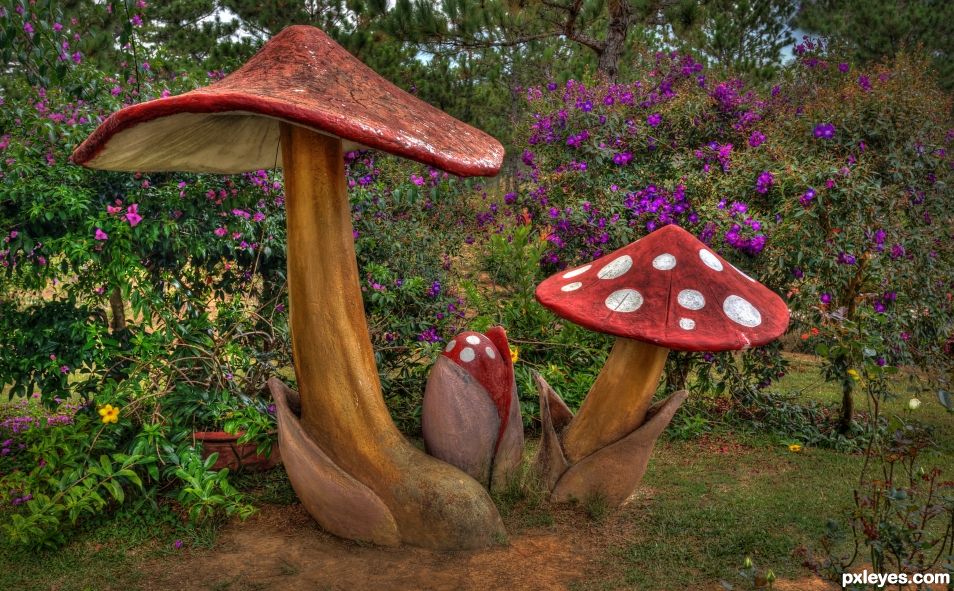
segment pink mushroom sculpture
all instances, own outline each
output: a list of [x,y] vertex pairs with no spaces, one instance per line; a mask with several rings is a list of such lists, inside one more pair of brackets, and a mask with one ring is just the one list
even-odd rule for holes
[[510,350],[505,331],[502,327],[493,327],[485,334],[470,331],[462,333],[450,340],[431,371],[423,400],[422,429],[427,452],[461,469],[492,490],[503,489],[520,466],[524,444],[522,424]]
[[656,439],[688,394],[683,390],[650,408],[669,350],[720,351],[741,349],[767,344],[784,333],[789,321],[788,307],[778,295],[740,271],[682,228],[672,224],[586,265],[558,273],[542,282],[535,292],[539,302],[559,316],[596,331],[616,336],[615,346],[575,417],[553,390],[537,375],[544,434],[535,465],[550,489],[554,500],[582,499],[597,494],[618,505],[630,496],[645,472]]

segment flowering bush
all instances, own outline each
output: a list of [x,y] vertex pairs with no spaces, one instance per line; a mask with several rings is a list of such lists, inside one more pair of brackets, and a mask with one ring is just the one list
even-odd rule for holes
[[[0,386],[13,400],[14,415],[0,427],[0,484],[3,524],[11,538],[24,543],[54,543],[63,539],[68,527],[92,513],[111,510],[131,496],[170,491],[192,517],[248,512],[241,496],[229,486],[226,473],[214,473],[193,444],[192,430],[224,427],[268,450],[274,437],[274,421],[263,393],[264,380],[292,364],[287,340],[284,195],[280,175],[264,171],[232,176],[157,173],[125,174],[86,170],[68,163],[69,154],[105,116],[127,104],[185,91],[223,76],[220,72],[172,72],[131,44],[122,46],[114,71],[102,71],[77,51],[61,56],[87,34],[80,23],[49,13],[33,14],[23,6],[9,12],[0,7],[0,22],[15,52],[2,54],[24,66],[3,80],[0,147],[0,343]],[[355,214],[356,244],[372,331],[389,400],[403,426],[414,429],[426,360],[443,337],[458,330],[463,308],[447,275],[455,262],[444,254],[456,231],[461,197],[473,187],[437,172],[395,164],[393,160],[353,152],[347,162]]]
[[[864,72],[838,60],[822,46],[808,40],[797,47],[798,60],[766,94],[737,80],[713,78],[689,56],[669,52],[643,57],[644,78],[626,84],[571,81],[524,89],[529,113],[521,128],[524,143],[521,191],[505,196],[506,211],[487,214],[533,224],[548,246],[540,261],[546,273],[590,260],[666,224],[681,224],[734,263],[788,298],[796,331],[821,331],[812,338],[829,362],[829,377],[846,384],[845,406],[850,420],[852,381],[846,371],[854,366],[914,363],[927,368],[942,368],[934,377],[942,379],[951,359],[942,350],[952,331],[951,297],[954,263],[950,190],[952,160],[947,151],[952,140],[949,98],[937,88],[923,62],[908,55]],[[749,355],[743,378],[764,387],[783,370],[772,356]],[[676,355],[668,368],[670,379],[686,375]],[[716,356],[692,357],[704,366]]]

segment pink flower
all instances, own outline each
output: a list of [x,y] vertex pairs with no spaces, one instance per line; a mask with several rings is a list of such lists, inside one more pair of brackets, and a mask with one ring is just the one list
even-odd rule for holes
[[121,205],[112,206],[108,205],[107,206],[107,212],[112,215],[118,214],[122,209]]
[[144,219],[138,213],[138,204],[132,204],[127,207],[127,212],[125,215],[125,219],[130,223],[131,227],[134,227]]
[[118,85],[116,85],[110,91],[113,96],[117,96],[122,93],[122,88]]
[[227,233],[227,229],[224,227],[220,226],[214,230],[214,234],[219,237],[224,237]]
[[94,235],[95,240],[101,241],[105,241],[108,240],[108,236],[102,229],[98,228],[96,228]]

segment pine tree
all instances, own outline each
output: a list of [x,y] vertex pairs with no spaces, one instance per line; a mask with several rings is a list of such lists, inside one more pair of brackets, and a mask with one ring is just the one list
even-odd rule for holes
[[768,79],[781,64],[781,50],[792,41],[789,24],[793,14],[791,3],[784,0],[710,0],[703,5],[689,26],[675,26],[682,45],[696,52],[709,61],[726,67],[752,79]]
[[903,49],[915,49],[920,45],[931,58],[938,71],[941,85],[948,90],[954,89],[954,3],[949,0],[807,0],[802,6],[795,23],[811,34],[826,36],[846,44],[859,62],[870,62],[886,56],[893,56]]

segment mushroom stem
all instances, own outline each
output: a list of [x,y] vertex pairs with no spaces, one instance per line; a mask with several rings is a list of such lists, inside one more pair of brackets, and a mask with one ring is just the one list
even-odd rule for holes
[[295,370],[300,391],[303,429],[339,467],[372,490],[391,511],[404,542],[433,548],[460,549],[491,545],[505,538],[502,522],[487,492],[475,481],[452,466],[428,456],[411,445],[396,428],[383,400],[361,296],[341,140],[282,122],[280,131],[286,195],[288,280],[290,303],[290,321]]
[[594,452],[621,439],[632,432],[643,423],[665,365],[669,349],[640,341],[618,337],[606,363],[590,389],[579,411],[572,420],[563,435],[563,449],[567,460],[572,464],[577,462]]

